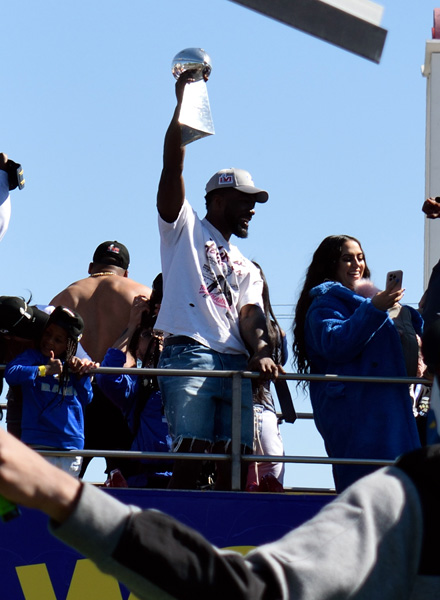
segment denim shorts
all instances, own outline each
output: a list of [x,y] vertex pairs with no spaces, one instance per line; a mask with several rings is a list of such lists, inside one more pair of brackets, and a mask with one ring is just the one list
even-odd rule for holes
[[[213,443],[221,441],[230,442],[231,438],[232,408],[232,378],[174,376],[170,377],[162,376],[158,378],[172,442],[172,450],[176,451],[183,439],[195,439]],[[220,370],[247,371],[247,358],[243,355],[219,353],[196,342],[192,342],[167,346],[163,349],[159,362],[159,368],[180,369]],[[242,414],[241,443],[251,449],[253,444],[253,416],[251,379],[242,379]]]

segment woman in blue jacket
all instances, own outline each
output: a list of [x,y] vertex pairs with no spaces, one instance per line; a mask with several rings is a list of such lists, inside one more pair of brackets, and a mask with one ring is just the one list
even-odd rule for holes
[[[370,275],[360,243],[353,237],[341,235],[326,237],[314,253],[296,309],[294,327],[294,357],[299,373],[395,377],[407,376],[400,335],[387,311],[402,299],[404,290],[393,287],[377,293],[371,298],[362,295],[361,288]],[[401,454],[419,447],[420,443],[408,388],[406,384],[370,383],[335,381],[310,381],[310,395],[316,425],[323,438],[329,457],[337,458],[394,459]],[[336,490],[340,492],[354,481],[379,467],[369,465],[333,465]],[[421,333],[422,321],[417,312],[411,309],[412,322],[416,333]]]
[[[133,435],[132,451],[149,452],[169,452],[171,440],[168,435],[168,426],[163,412],[161,395],[156,377],[125,374],[96,374],[96,380],[98,385],[109,399],[121,410]],[[132,367],[138,365],[144,368],[156,368],[161,348],[161,337],[154,329],[155,316],[150,313],[150,302],[145,296],[135,296],[127,329],[115,343],[113,347],[108,349],[101,365],[103,367]],[[167,488],[171,474],[172,460],[143,459],[143,460],[125,461],[121,471],[129,487]]]

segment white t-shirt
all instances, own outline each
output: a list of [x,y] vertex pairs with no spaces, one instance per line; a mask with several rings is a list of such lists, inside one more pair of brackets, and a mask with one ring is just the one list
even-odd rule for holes
[[7,173],[4,171],[0,171],[0,242],[3,237],[7,231],[10,219],[11,213],[11,207],[9,195],[9,182]]
[[163,283],[163,298],[156,327],[168,334],[189,336],[214,350],[222,353],[241,354],[249,355],[239,332],[239,313],[241,308],[248,304],[262,306],[262,293],[263,283],[258,270],[255,265],[241,254],[237,247],[226,241],[219,231],[205,219],[200,220],[186,199],[175,222],[167,223],[159,215],[159,228],[161,239],[161,252]]

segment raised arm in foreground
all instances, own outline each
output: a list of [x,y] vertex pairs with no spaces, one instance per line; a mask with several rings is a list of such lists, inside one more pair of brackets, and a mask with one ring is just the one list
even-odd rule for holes
[[[439,446],[433,448],[434,454],[428,458],[425,448],[410,454],[401,466],[381,470],[356,482],[339,498],[329,504],[314,518],[281,539],[256,549],[245,558],[235,552],[218,550],[195,531],[155,509],[143,511],[125,505],[90,485],[83,484],[50,464],[9,434],[0,429],[0,492],[11,500],[43,511],[53,519],[51,528],[54,535],[93,560],[105,572],[110,573],[130,588],[140,599],[209,597],[218,600],[227,596],[244,600],[283,598],[294,600],[329,600],[333,598],[360,600],[379,597],[383,600],[403,600],[421,598],[414,590],[418,572],[436,576],[419,563],[422,544],[422,531],[428,529],[434,509],[426,513],[420,486],[414,479],[414,472],[426,474],[424,485],[434,494],[438,479]],[[430,577],[429,586],[430,598],[439,597],[439,577]],[[434,537],[438,532],[438,520],[434,521]],[[436,553],[432,553],[434,567],[438,564]],[[429,525],[423,528],[422,512]]]

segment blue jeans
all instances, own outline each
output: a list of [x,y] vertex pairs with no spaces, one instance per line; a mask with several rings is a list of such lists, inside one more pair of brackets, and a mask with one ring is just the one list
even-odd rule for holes
[[[162,376],[158,378],[172,442],[172,450],[177,451],[183,439],[199,440],[206,441],[212,444],[216,442],[231,442],[232,406],[232,378],[174,376],[174,377]],[[247,359],[244,355],[226,354],[217,352],[196,342],[166,346],[162,352],[158,367],[172,369],[225,370],[242,371],[247,369]],[[253,448],[253,416],[251,380],[242,379],[242,413],[241,444]]]

